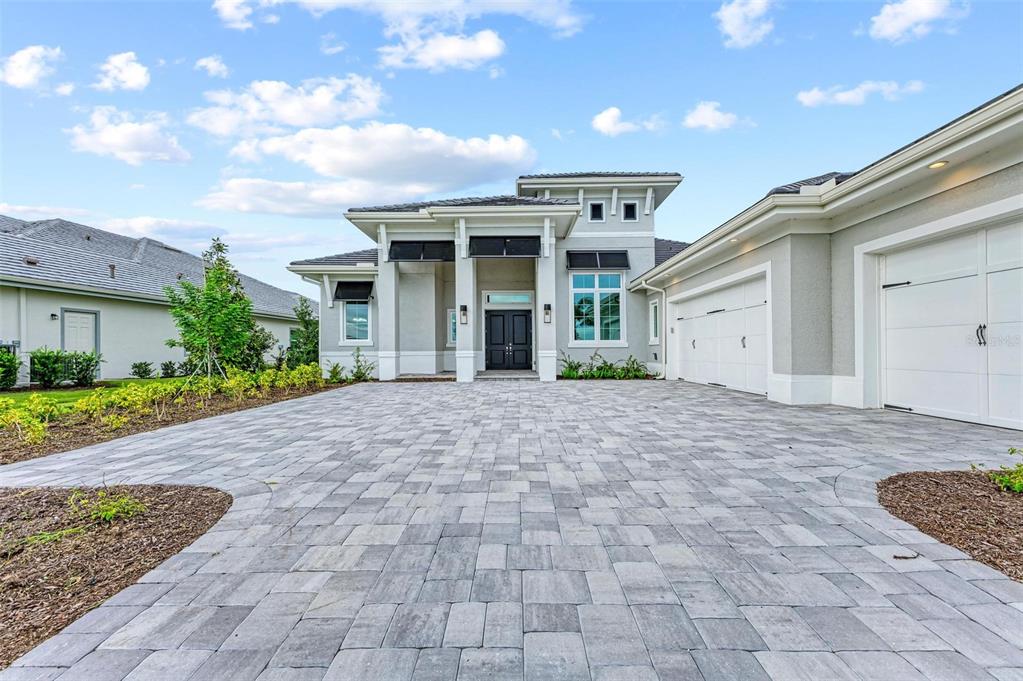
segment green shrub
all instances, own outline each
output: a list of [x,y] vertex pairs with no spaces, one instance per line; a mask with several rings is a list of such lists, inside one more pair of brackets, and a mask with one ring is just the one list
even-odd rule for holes
[[360,348],[356,347],[353,353],[353,366],[351,374],[351,381],[355,383],[361,382],[365,382],[373,380],[372,372],[375,368],[375,363],[370,362],[364,358]]
[[23,363],[21,359],[16,354],[0,351],[0,389],[8,389],[13,387],[17,382],[18,374]]
[[[990,479],[1004,491],[1018,493],[1023,493],[1023,463],[1018,463],[1013,466],[1003,466],[996,470],[988,471],[987,473]],[[1017,448],[1013,447],[1008,450],[1010,455],[1018,455],[1023,457],[1023,448]]]
[[596,350],[586,363],[572,358],[563,351],[560,361],[563,365],[561,376],[566,379],[615,379],[620,380],[643,379],[650,375],[646,364],[631,355],[625,360],[621,362],[611,362],[607,360]]
[[38,444],[45,439],[49,422],[58,415],[59,411],[56,401],[38,394],[33,394],[20,406],[15,408],[13,400],[7,399],[0,400],[0,427],[13,431],[19,439],[30,444]]
[[64,379],[64,366],[66,353],[60,350],[51,350],[44,346],[29,353],[30,357],[30,368],[31,380],[38,383],[44,388],[51,388],[59,384]]
[[173,378],[177,376],[178,372],[178,365],[173,361],[168,360],[161,363],[160,368],[161,378]]
[[89,387],[94,384],[100,363],[102,360],[99,354],[91,352],[74,352],[66,354],[67,378],[73,382],[76,387]]
[[568,379],[575,379],[579,378],[583,367],[583,363],[570,357],[565,351],[562,351],[562,356],[560,360],[563,366],[561,377]]
[[649,370],[645,363],[630,355],[618,369],[618,374],[615,378],[624,379],[645,379],[649,374]]
[[131,365],[131,376],[141,379],[148,379],[153,377],[153,366],[152,362],[136,362]]
[[339,384],[346,383],[348,380],[344,366],[339,363],[329,362],[328,375],[326,381],[331,384]]
[[145,512],[146,508],[138,499],[126,493],[114,495],[104,489],[90,494],[77,489],[69,497],[67,502],[72,511],[79,516],[97,522],[110,523],[118,519],[126,519]]

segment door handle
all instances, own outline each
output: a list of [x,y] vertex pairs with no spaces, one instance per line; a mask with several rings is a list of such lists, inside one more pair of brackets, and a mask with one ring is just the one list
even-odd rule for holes
[[746,336],[743,336],[741,339],[741,344],[742,348],[746,349]]
[[692,341],[692,348],[695,349],[696,347],[696,341],[694,338]]
[[982,345],[987,346],[988,342],[986,336],[987,324],[982,324],[980,328],[980,336],[982,341]]
[[981,336],[982,325],[978,325],[977,329],[975,331],[976,338],[979,346],[983,346],[984,344],[983,340]]

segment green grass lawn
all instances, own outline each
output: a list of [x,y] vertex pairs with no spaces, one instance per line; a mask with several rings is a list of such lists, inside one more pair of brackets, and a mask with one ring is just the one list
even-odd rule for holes
[[[34,394],[40,394],[54,400],[61,406],[70,406],[76,401],[86,395],[92,388],[69,388],[61,389],[42,390],[40,389],[24,390],[0,391],[0,398],[13,399],[16,407]],[[98,381],[94,387],[118,388],[132,384],[145,384],[160,381],[183,381],[179,378],[167,379],[154,378],[148,379],[140,379],[130,378],[116,380]]]

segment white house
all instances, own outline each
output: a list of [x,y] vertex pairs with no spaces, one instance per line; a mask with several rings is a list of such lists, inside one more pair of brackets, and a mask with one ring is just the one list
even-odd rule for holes
[[294,262],[289,269],[321,287],[321,359],[348,365],[357,346],[378,364],[380,379],[455,371],[460,382],[492,370],[536,371],[540,380],[555,380],[561,353],[583,359],[595,351],[615,361],[633,354],[670,380],[687,380],[755,393],[789,404],[829,403],[868,408],[884,407],[1014,428],[1023,428],[1023,87],[1018,87],[856,172],[831,172],[779,187],[691,245],[655,239],[655,211],[683,178],[675,173],[570,173],[521,176],[514,195],[350,209],[344,216],[378,244],[375,249]]
[[[152,362],[157,370],[164,360],[183,361],[183,350],[166,346],[166,340],[178,336],[163,289],[185,279],[200,284],[204,268],[201,258],[149,238],[136,239],[60,219],[29,222],[0,215],[0,344],[15,346],[24,359],[21,383],[28,380],[28,352],[39,347],[101,353],[104,360],[100,367],[100,379],[129,377],[132,362]],[[293,310],[300,296],[241,274],[242,285],[252,301],[257,322],[273,334],[279,345],[290,346],[290,330],[297,327]]]

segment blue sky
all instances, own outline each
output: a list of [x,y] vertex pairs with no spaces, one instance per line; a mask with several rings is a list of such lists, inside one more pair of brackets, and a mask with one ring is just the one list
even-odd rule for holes
[[665,237],[693,241],[779,184],[832,170],[855,170],[1017,84],[1023,73],[1023,3],[940,0],[853,2],[572,2],[561,0],[386,2],[379,0],[217,0],[213,2],[4,2],[0,7],[0,212],[30,219],[62,217],[132,235],[148,235],[197,252],[212,234],[225,237],[241,270],[294,291],[305,286],[283,268],[291,260],[366,247],[369,242],[340,216],[349,206],[447,196],[511,193],[515,176],[527,172],[586,170],[679,171],[686,179],[658,213],[658,233]]

